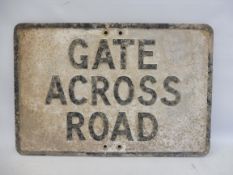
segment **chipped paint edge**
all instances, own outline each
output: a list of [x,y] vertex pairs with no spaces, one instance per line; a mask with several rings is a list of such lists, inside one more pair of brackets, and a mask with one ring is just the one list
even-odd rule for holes
[[[213,41],[214,33],[213,29],[210,25],[206,24],[184,24],[148,23],[20,23],[15,26],[14,31],[14,80],[15,102],[15,133],[16,149],[19,154],[24,155],[39,155],[62,156],[92,156],[115,157],[122,157],[120,156],[129,157],[137,156],[152,157],[198,157],[208,155],[210,148],[211,119],[212,93],[212,85],[213,63]],[[207,121],[206,144],[204,152],[84,152],[62,151],[25,151],[21,149],[20,142],[20,134],[19,136],[20,128],[19,98],[19,71],[18,67],[19,59],[18,51],[19,43],[17,32],[20,29],[26,29],[29,28],[82,28],[86,29],[105,28],[130,28],[153,29],[176,29],[197,30],[201,30],[205,31],[209,34],[208,53],[208,78],[207,101]]]

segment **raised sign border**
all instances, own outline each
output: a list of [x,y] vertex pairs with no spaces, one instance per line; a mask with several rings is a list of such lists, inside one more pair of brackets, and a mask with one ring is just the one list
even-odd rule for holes
[[[105,157],[114,156],[143,156],[154,157],[152,156],[163,157],[165,156],[170,157],[187,157],[204,156],[209,153],[210,145],[210,135],[211,115],[212,93],[212,84],[213,62],[213,37],[214,33],[212,27],[206,24],[182,24],[150,23],[20,23],[15,26],[14,31],[14,72],[15,110],[15,124],[16,146],[16,151],[22,155],[42,155],[65,156],[107,156]],[[98,152],[84,152],[62,151],[25,151],[21,150],[20,143],[20,138],[19,134],[20,128],[19,98],[19,81],[18,75],[19,71],[18,66],[19,59],[18,50],[18,46],[19,44],[17,36],[17,30],[24,28],[77,28],[90,29],[101,28],[105,29],[112,28],[130,28],[153,29],[174,29],[197,30],[203,30],[209,33],[208,58],[208,80],[207,111],[208,109],[207,123],[206,148],[204,152],[108,152],[104,153]]]

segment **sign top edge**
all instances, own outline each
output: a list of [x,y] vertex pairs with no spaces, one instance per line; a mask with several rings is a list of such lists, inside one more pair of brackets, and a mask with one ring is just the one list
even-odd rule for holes
[[212,35],[214,31],[212,27],[208,24],[196,24],[176,23],[178,24],[170,23],[172,24],[164,23],[18,23],[20,24],[16,24],[14,30],[32,28],[79,28],[88,29],[107,28],[132,28],[151,29],[177,29],[196,30],[203,30],[208,32]]

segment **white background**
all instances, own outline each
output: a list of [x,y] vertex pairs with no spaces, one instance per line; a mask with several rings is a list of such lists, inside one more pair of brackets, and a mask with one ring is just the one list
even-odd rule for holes
[[[233,0],[176,0],[163,0],[159,1],[153,0],[78,0],[39,0],[35,1],[5,0],[0,0],[0,175],[24,175],[31,174],[35,175],[86,174],[99,174],[103,175],[107,174],[128,175],[147,174],[169,175],[173,174],[182,175],[233,175],[233,66]],[[133,22],[156,23],[208,23],[214,28],[214,58],[213,91],[211,131],[211,149],[209,154],[205,157],[189,158],[167,158],[145,157],[118,158],[114,157],[110,158],[96,157],[64,157],[42,156],[22,156],[17,153],[15,148],[14,99],[14,88],[13,35],[13,30],[15,25],[22,22],[48,22],[52,23],[59,22]]]

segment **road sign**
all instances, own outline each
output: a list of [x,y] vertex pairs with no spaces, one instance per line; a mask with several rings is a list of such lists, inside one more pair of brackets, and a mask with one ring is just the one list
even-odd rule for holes
[[210,120],[212,65],[212,53],[213,33],[211,28],[207,25],[177,24],[20,24],[15,27],[15,68],[16,124],[16,145],[18,152],[22,154],[51,155],[72,155],[129,156],[200,156],[208,153],[210,141]]

